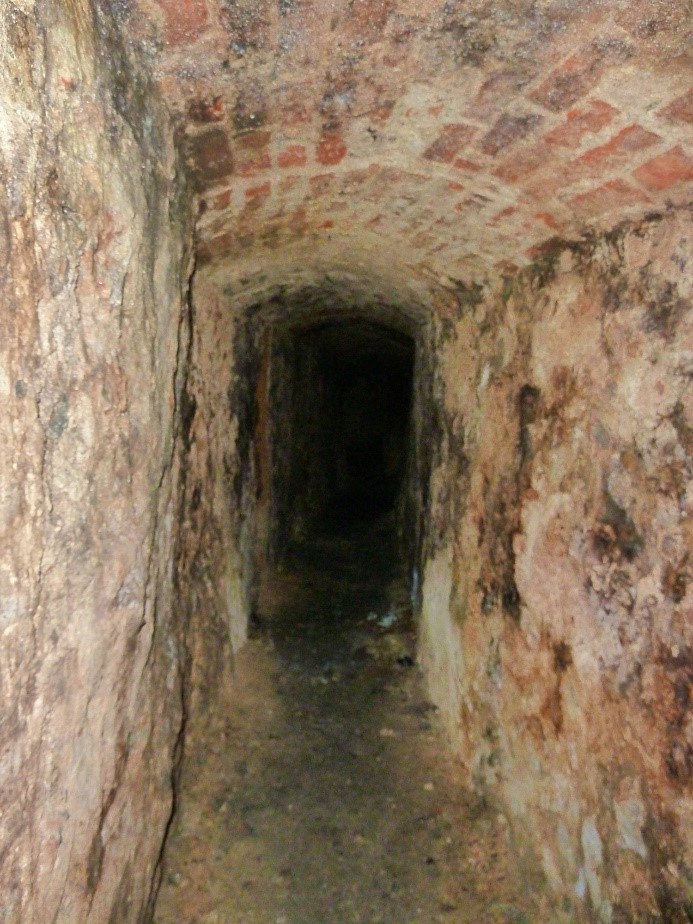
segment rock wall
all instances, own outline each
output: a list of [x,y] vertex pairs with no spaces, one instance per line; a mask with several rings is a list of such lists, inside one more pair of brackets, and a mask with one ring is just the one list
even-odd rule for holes
[[690,697],[692,677],[690,562],[691,434],[689,387],[692,339],[690,256],[693,231],[688,214],[673,212],[544,254],[531,269],[505,281],[496,291],[458,298],[458,320],[439,329],[439,379],[444,421],[440,460],[432,476],[431,522],[443,524],[430,541],[423,590],[421,651],[432,694],[443,710],[451,736],[472,781],[499,794],[511,816],[517,844],[536,853],[567,920],[688,922],[692,912],[691,776],[693,755]]
[[[519,848],[537,853],[566,920],[686,922],[693,914],[690,533],[690,253],[690,217],[665,205],[683,201],[692,166],[680,145],[691,112],[678,75],[648,73],[647,92],[631,92],[620,78],[603,86],[605,100],[548,103],[543,76],[571,49],[560,49],[523,80],[454,67],[456,93],[394,92],[362,106],[366,119],[342,138],[324,131],[322,107],[273,95],[275,113],[312,112],[275,131],[254,123],[266,106],[246,104],[224,57],[205,89],[183,59],[198,33],[174,28],[181,10],[203,10],[199,35],[207,28],[207,4],[163,4],[170,55],[159,73],[164,91],[186,79],[187,152],[206,205],[197,229],[200,262],[216,258],[218,289],[200,275],[188,293],[192,265],[190,209],[163,106],[145,74],[157,33],[134,28],[135,5],[97,0],[9,0],[0,9],[0,892],[7,922],[145,920],[173,802],[173,784],[187,716],[213,703],[252,612],[254,539],[267,533],[269,345],[251,309],[253,289],[302,273],[343,289],[343,279],[361,274],[369,306],[387,278],[418,292],[423,276],[449,294],[425,300],[426,349],[419,356],[417,447],[430,435],[433,463],[419,451],[413,496],[422,497],[421,659],[470,780],[504,800]],[[630,226],[535,252],[532,266],[517,270],[550,232],[571,235],[604,211],[633,217]],[[399,138],[415,140],[411,161],[433,172],[422,176],[376,153]],[[645,42],[627,71],[640,91],[650,32],[624,14],[622,28]],[[547,113],[504,122],[519,92]],[[389,35],[399,58],[410,34],[429,42],[424,23]],[[491,272],[514,272],[496,286],[464,285],[458,280]],[[500,78],[500,90],[487,112],[478,108]],[[425,274],[416,254],[439,254]],[[476,113],[446,108],[451,100],[477,107]],[[427,114],[427,137],[409,129]],[[309,242],[290,259],[293,236]],[[606,6],[582,38],[590,43]],[[485,237],[510,219],[506,235]],[[443,22],[436,48],[451,31]],[[656,60],[672,57],[665,42]]]
[[186,354],[185,293],[189,268],[187,201],[180,183],[168,124],[118,32],[116,5],[70,0],[58,3],[11,0],[0,7],[0,653],[0,917],[7,922],[139,920],[143,917],[172,803],[171,772],[181,724],[180,634],[175,613],[172,566],[177,518],[178,442],[176,424]]
[[[186,712],[199,715],[213,708],[233,666],[233,652],[245,642],[252,603],[253,541],[258,522],[255,514],[257,458],[254,436],[257,404],[254,386],[258,377],[260,355],[259,332],[248,328],[242,315],[236,315],[229,300],[201,274],[196,274],[192,284],[191,343],[189,371],[183,396],[184,473],[181,496],[181,538],[177,563],[178,589],[186,627],[187,695]],[[191,722],[188,731],[193,735],[201,723]],[[186,746],[195,747],[190,738]]]

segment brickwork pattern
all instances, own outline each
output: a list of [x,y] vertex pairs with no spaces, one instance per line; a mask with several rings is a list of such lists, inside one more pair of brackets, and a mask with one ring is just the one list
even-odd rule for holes
[[271,259],[291,245],[312,252],[338,241],[374,253],[395,251],[406,268],[466,279],[527,264],[549,238],[576,238],[589,226],[605,227],[690,198],[693,104],[690,24],[683,1],[651,2],[556,3],[522,4],[482,0],[466,5],[440,0],[329,0],[239,0],[141,0],[140,34],[158,50],[155,61],[159,79],[179,123],[202,206],[198,232],[202,261]]

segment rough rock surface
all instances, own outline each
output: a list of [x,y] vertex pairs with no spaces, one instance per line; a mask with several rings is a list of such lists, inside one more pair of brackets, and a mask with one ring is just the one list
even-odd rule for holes
[[82,2],[36,3],[28,1],[0,7],[0,513],[0,915],[5,922],[137,920],[147,902],[170,811],[173,755],[181,724],[180,669],[172,603],[172,551],[177,525],[175,420],[186,347],[182,325],[190,230],[168,123],[145,77],[132,64],[110,14]]
[[[414,498],[420,499],[421,651],[430,686],[471,783],[503,797],[519,843],[540,859],[563,914],[605,921],[685,921],[691,916],[690,541],[690,217],[690,18],[685,0],[442,2],[438,0],[139,0],[7,0],[0,10],[0,397],[0,888],[8,921],[139,920],[146,912],[168,818],[185,717],[211,703],[244,636],[265,524],[271,445],[263,441],[270,378],[263,333],[299,292],[309,315],[339,300],[357,317],[406,319],[417,337],[418,450]],[[193,207],[198,270],[189,299]],[[179,156],[196,194],[192,207],[179,174]]]
[[691,912],[691,779],[693,744],[690,703],[691,671],[690,511],[691,470],[690,366],[692,342],[689,263],[693,232],[688,214],[679,214],[616,230],[612,235],[562,249],[506,284],[498,295],[460,308],[460,317],[441,342],[446,425],[442,457],[434,475],[433,521],[442,523],[442,536],[431,550],[424,583],[422,653],[434,698],[447,710],[450,735],[476,784],[498,788],[520,834],[541,857],[549,884],[571,908],[585,904],[599,921],[687,921]]
[[[244,324],[228,310],[217,289],[195,275],[192,284],[191,343],[189,368],[181,401],[183,457],[183,474],[180,499],[181,531],[176,568],[181,618],[185,625],[187,713],[193,715],[212,707],[230,677],[234,651],[245,642],[251,603],[252,548],[255,474],[256,467],[251,438],[255,406],[254,381],[258,352],[255,344],[244,343]],[[192,722],[187,733],[195,735],[197,724]]]

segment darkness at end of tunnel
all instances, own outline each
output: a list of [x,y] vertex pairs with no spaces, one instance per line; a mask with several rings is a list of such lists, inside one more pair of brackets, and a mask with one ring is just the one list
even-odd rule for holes
[[273,442],[275,494],[278,510],[278,528],[286,540],[322,535],[349,535],[390,517],[394,524],[411,467],[411,417],[415,347],[413,339],[400,331],[369,321],[340,319],[297,328],[284,335],[274,365]]

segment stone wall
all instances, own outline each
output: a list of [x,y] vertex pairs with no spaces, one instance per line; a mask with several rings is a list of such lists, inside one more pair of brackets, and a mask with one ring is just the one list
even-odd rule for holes
[[112,9],[84,0],[10,2],[0,7],[0,637],[0,916],[7,922],[138,920],[143,914],[172,806],[171,774],[181,723],[179,634],[172,591],[172,565],[177,519],[178,444],[176,422],[186,354],[185,295],[189,265],[187,206],[164,112],[120,37]]
[[[693,167],[684,147],[692,112],[683,55],[689,44],[685,3],[600,4],[480,2],[472,14],[439,2],[335,3],[332,17],[309,4],[238,3],[239,19],[219,0],[108,2],[104,0],[7,0],[0,9],[0,888],[5,921],[144,920],[170,812],[186,716],[212,704],[248,627],[257,538],[267,533],[269,349],[258,309],[280,291],[298,293],[308,317],[338,294],[383,319],[406,308],[417,320],[416,463],[410,495],[421,499],[422,579],[421,660],[470,782],[504,800],[518,847],[537,853],[567,919],[686,921],[691,914],[690,559],[690,400],[690,220],[683,211]],[[190,295],[192,224],[161,91],[175,118],[197,195],[197,275]],[[573,243],[546,245],[553,234]]]
[[693,232],[688,214],[672,213],[552,252],[484,298],[460,298],[458,320],[439,334],[444,423],[441,460],[433,475],[431,523],[442,523],[441,541],[431,543],[424,581],[421,648],[432,694],[443,710],[453,742],[473,783],[499,794],[511,815],[518,848],[529,847],[541,858],[550,890],[558,896],[569,922],[585,913],[591,920],[686,922],[691,915],[691,773],[693,762],[691,717],[690,476],[691,424],[687,395],[692,345],[689,262]]
[[[224,684],[229,680],[234,652],[245,640],[252,601],[253,541],[258,524],[255,515],[255,490],[257,465],[254,438],[259,345],[241,317],[234,312],[232,303],[198,273],[194,276],[191,294],[191,346],[189,372],[185,387],[182,406],[184,459],[181,499],[181,539],[177,560],[178,590],[186,628],[186,670],[187,712],[199,714],[213,707]],[[200,726],[192,721],[189,731]],[[195,743],[188,739],[187,746],[192,749]]]

